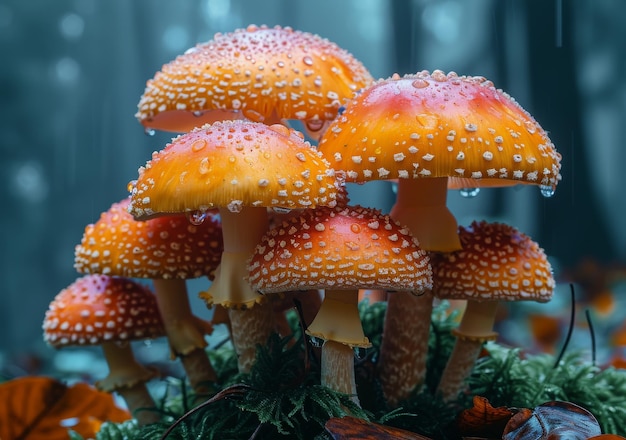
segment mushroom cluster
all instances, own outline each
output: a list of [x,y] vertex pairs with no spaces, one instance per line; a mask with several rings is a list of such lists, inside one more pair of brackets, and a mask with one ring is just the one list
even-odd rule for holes
[[[250,372],[259,346],[266,344],[273,332],[290,332],[283,315],[292,298],[302,295],[310,299],[302,302],[306,331],[312,341],[321,341],[321,385],[346,394],[359,404],[353,349],[372,345],[361,327],[358,305],[359,290],[382,291],[387,303],[381,347],[373,369],[387,408],[397,408],[411,395],[424,389],[433,303],[440,298],[468,301],[462,321],[454,333],[458,339],[435,396],[449,402],[457,398],[484,342],[497,337],[493,329],[496,301],[518,299],[549,300],[555,287],[551,267],[539,245],[513,227],[500,223],[476,222],[461,228],[447,206],[448,190],[525,184],[539,186],[543,195],[552,194],[560,180],[561,157],[540,124],[511,97],[485,78],[424,71],[374,80],[365,67],[348,52],[322,37],[286,27],[251,26],[222,34],[177,56],[147,81],[136,116],[147,132],[161,130],[180,133],[145,162],[129,185],[130,197],[114,204],[93,224],[88,225],[75,253],[75,269],[87,275],[57,295],[44,319],[45,340],[54,347],[101,343],[112,368],[110,376],[98,384],[104,390],[121,392],[133,410],[154,406],[144,384],[155,375],[132,358],[129,339],[167,336],[173,358],[180,357],[193,390],[201,396],[217,378],[206,352],[211,323],[190,313],[186,279],[204,277],[211,282],[199,295],[209,308],[227,311],[230,335],[240,373]],[[350,205],[346,182],[366,184],[373,179],[397,182],[397,197],[388,215],[372,207]],[[141,424],[154,421],[154,413],[134,411]],[[292,120],[302,121],[306,134],[289,127]],[[155,290],[136,283],[132,278],[149,279]]]

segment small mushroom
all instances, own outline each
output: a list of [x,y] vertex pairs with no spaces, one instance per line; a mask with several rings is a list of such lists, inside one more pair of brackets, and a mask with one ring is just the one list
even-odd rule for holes
[[171,213],[186,213],[192,222],[201,222],[209,209],[218,208],[221,217],[224,249],[214,280],[208,291],[200,294],[208,305],[219,304],[229,308],[232,338],[239,357],[239,369],[247,372],[254,361],[257,345],[266,343],[274,327],[272,305],[246,283],[246,262],[268,227],[267,208],[286,210],[336,205],[338,195],[343,188],[325,159],[305,141],[300,133],[278,124],[271,126],[248,121],[238,120],[219,122],[198,128],[176,138],[161,151],[153,154],[152,160],[139,170],[139,177],[133,184],[129,211],[135,218],[144,219]]
[[245,119],[270,124],[292,119],[304,121],[310,132],[321,132],[325,122],[333,119],[337,114],[339,107],[357,91],[372,82],[373,78],[360,62],[349,53],[328,40],[313,34],[276,26],[272,28],[252,25],[232,32],[216,34],[212,40],[197,45],[167,64],[149,80],[138,105],[137,118],[146,128],[186,133],[195,127],[221,120]]
[[43,321],[44,340],[55,349],[70,346],[101,346],[110,371],[106,378],[95,383],[98,389],[108,392],[116,392],[123,396],[130,411],[141,425],[159,421],[159,414],[152,410],[156,406],[144,383],[156,377],[156,372],[141,365],[135,359],[130,342],[134,340],[150,339],[164,336],[165,332],[157,307],[155,297],[149,288],[130,279],[103,275],[87,275],[80,278],[59,293],[50,304]]
[[249,263],[249,281],[253,287],[263,293],[315,289],[326,289],[321,308],[306,332],[311,336],[323,340],[321,374],[322,384],[338,391],[351,395],[357,404],[353,347],[370,347],[370,343],[363,333],[358,310],[358,290],[362,288],[408,291],[418,294],[431,287],[431,271],[426,254],[407,230],[375,209],[356,207],[306,209],[300,216],[292,216],[263,236]]
[[200,396],[208,391],[207,384],[218,379],[205,350],[207,343],[203,335],[213,333],[211,324],[193,315],[191,309],[185,280],[205,276],[211,278],[220,261],[222,250],[222,236],[219,218],[209,213],[207,219],[200,225],[191,225],[184,214],[166,216],[138,222],[127,212],[130,199],[126,198],[103,212],[97,222],[86,226],[81,242],[75,249],[75,267],[78,272],[151,279],[154,285],[157,302],[164,324],[173,357],[180,357],[191,386]]
[[458,227],[462,249],[451,253],[430,253],[433,270],[433,292],[438,298],[468,300],[460,325],[454,331],[456,342],[442,375],[437,391],[447,401],[454,400],[463,389],[464,381],[469,375],[484,342],[497,339],[497,333],[493,331],[498,301],[518,301],[531,300],[545,303],[551,299],[555,285],[551,266],[544,252],[537,243],[513,227],[502,223],[473,222],[469,227]]

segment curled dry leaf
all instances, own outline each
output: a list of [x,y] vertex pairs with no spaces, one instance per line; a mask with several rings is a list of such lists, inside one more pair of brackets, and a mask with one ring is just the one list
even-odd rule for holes
[[325,425],[326,431],[331,435],[334,440],[353,440],[364,439],[389,440],[393,439],[400,440],[431,440],[430,438],[408,431],[379,424],[370,422],[360,418],[350,416],[330,418]]
[[532,410],[522,410],[510,419],[504,430],[503,440],[555,440],[559,439],[576,440],[585,440],[601,434],[601,429],[595,417],[587,410],[570,402],[552,401],[538,406]]
[[473,407],[465,410],[460,413],[457,421],[457,426],[460,433],[465,437],[500,438],[507,423],[516,412],[506,407],[500,407],[494,408],[487,399],[481,396],[473,396]]
[[0,423],[0,439],[23,440],[27,439],[68,440],[68,429],[78,432],[83,438],[94,438],[101,424],[105,421],[121,422],[131,418],[130,414],[116,405],[111,395],[97,390],[88,384],[78,383],[70,387],[57,380],[45,377],[28,376],[11,380],[0,384]]

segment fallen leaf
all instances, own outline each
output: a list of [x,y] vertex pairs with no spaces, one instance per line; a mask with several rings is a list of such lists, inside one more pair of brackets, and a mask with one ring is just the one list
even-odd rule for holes
[[0,415],[0,439],[23,440],[45,439],[50,440],[68,440],[68,429],[75,431],[85,438],[93,438],[103,421],[121,422],[131,418],[130,413],[116,406],[112,395],[97,390],[88,384],[78,383],[72,386],[68,386],[53,378],[33,376],[28,376],[8,381],[0,384]]
[[503,440],[555,440],[559,439],[578,440],[586,440],[601,433],[601,429],[595,417],[587,410],[570,402],[554,401],[545,403],[533,409],[519,412],[510,419],[504,430]]
[[457,421],[457,426],[460,433],[464,436],[491,438],[500,438],[506,425],[515,412],[505,407],[500,407],[494,408],[487,399],[481,396],[473,396],[473,407],[465,410],[460,413]]
[[393,439],[404,440],[433,440],[429,438],[409,431],[370,422],[363,419],[350,416],[330,418],[325,425],[326,431],[331,435],[334,440],[345,440],[364,439],[389,440]]

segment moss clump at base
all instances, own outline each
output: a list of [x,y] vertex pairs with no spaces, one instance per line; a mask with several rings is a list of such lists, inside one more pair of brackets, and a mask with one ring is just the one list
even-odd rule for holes
[[132,422],[117,424],[105,423],[97,436],[97,440],[130,439],[161,439],[167,431],[167,439],[273,439],[278,438],[323,439],[330,438],[323,428],[327,419],[348,414],[375,422],[411,431],[439,440],[460,439],[455,422],[459,412],[472,406],[472,396],[479,395],[488,399],[493,406],[532,408],[547,401],[562,400],[580,405],[594,414],[605,433],[626,434],[626,370],[611,368],[603,369],[585,362],[581,353],[566,354],[555,367],[554,355],[526,355],[519,349],[488,343],[469,380],[467,389],[453,404],[446,404],[433,395],[446,361],[455,342],[450,332],[457,324],[456,315],[448,313],[446,303],[434,307],[429,345],[428,369],[425,387],[402,403],[400,408],[391,411],[385,404],[376,374],[376,367],[386,305],[361,303],[360,308],[365,335],[372,341],[372,348],[358,353],[355,364],[358,391],[362,409],[355,405],[350,397],[319,386],[319,363],[311,344],[305,344],[297,327],[297,320],[292,320],[298,340],[272,336],[267,345],[258,349],[256,363],[249,374],[237,374],[235,352],[227,345],[209,353],[222,381],[208,401],[189,412],[194,397],[183,392],[169,393],[160,400],[163,422],[139,428]]

